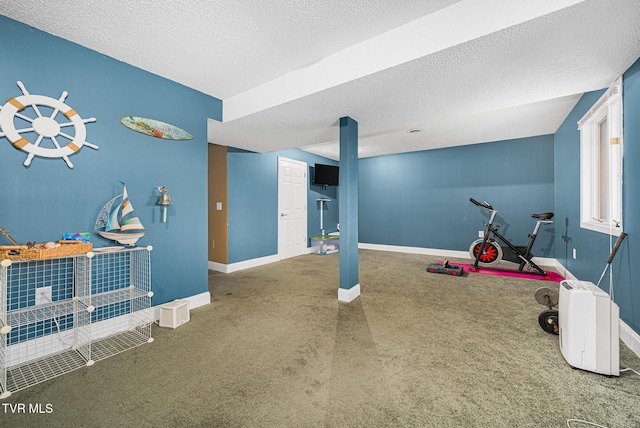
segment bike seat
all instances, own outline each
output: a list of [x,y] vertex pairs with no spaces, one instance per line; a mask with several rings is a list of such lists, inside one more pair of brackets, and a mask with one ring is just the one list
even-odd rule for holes
[[536,218],[540,220],[548,220],[552,218],[553,218],[554,214],[553,212],[544,212],[546,213],[532,214],[531,216],[532,218]]

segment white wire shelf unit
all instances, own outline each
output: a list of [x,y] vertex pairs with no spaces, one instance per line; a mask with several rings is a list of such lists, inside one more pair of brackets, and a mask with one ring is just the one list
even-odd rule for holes
[[150,247],[133,247],[104,252],[97,251],[84,254],[45,260],[25,261],[4,260],[0,262],[0,398],[6,398],[12,393],[93,363],[97,361],[151,341],[151,328],[153,317],[151,306]]
[[117,251],[95,252],[92,260],[90,284],[83,283],[83,288],[78,287],[76,291],[78,300],[87,306],[91,314],[91,335],[93,339],[91,359],[97,361],[151,341],[151,329],[154,319],[151,307],[151,274],[150,255],[151,247],[136,247]]
[[74,278],[90,267],[85,254],[53,259],[16,261],[4,260],[0,263],[0,322],[4,325],[0,331],[0,398],[4,398],[14,392],[84,366],[86,362],[82,357],[87,354],[90,342],[85,325],[91,320],[83,315],[79,306],[73,299]]

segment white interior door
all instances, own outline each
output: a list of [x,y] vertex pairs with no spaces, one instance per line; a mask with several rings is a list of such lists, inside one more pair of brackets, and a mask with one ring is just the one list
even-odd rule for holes
[[279,157],[278,163],[278,252],[280,259],[301,255],[307,253],[307,163]]

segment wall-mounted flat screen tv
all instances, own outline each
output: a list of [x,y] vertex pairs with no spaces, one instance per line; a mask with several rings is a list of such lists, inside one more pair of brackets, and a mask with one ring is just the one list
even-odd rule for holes
[[314,167],[314,184],[319,185],[337,186],[339,183],[339,167],[337,166],[328,165],[320,164],[316,163]]

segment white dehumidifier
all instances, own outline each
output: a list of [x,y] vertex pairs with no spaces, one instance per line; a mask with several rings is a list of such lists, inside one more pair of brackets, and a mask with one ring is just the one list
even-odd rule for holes
[[560,283],[558,310],[559,340],[561,352],[568,364],[574,368],[585,370],[606,375],[619,376],[619,306],[612,301],[607,293],[589,281],[565,280]]

